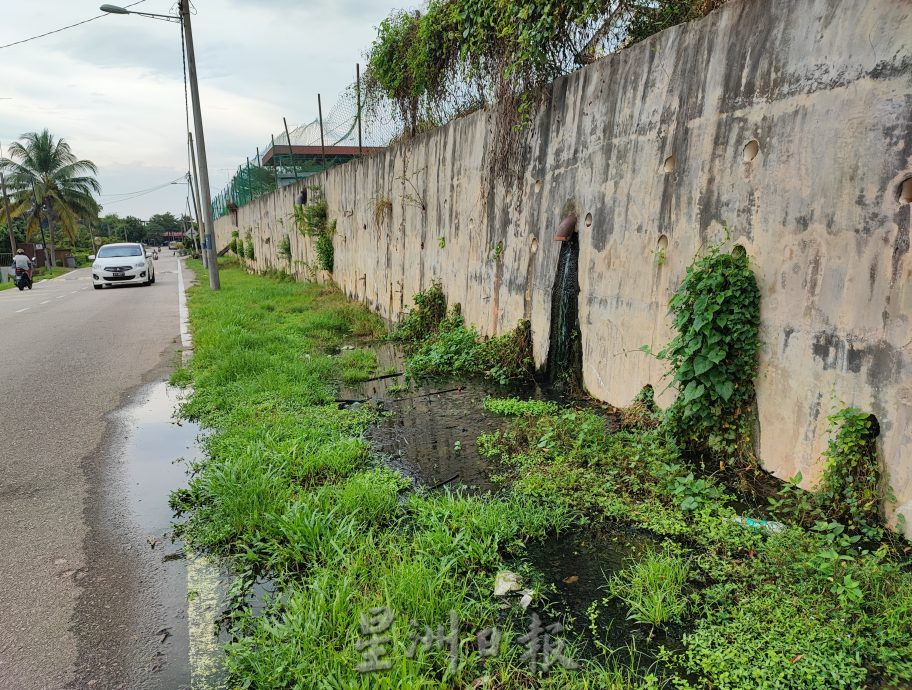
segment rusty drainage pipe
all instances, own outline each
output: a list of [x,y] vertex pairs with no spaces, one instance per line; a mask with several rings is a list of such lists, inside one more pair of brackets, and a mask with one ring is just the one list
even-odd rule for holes
[[571,212],[567,217],[562,220],[558,227],[557,232],[554,237],[555,240],[563,242],[569,240],[576,230],[576,225],[578,220],[576,214]]

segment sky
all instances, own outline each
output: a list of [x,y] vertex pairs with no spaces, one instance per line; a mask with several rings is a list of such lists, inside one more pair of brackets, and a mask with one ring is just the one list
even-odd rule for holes
[[[4,149],[24,132],[46,129],[69,142],[76,155],[98,164],[103,212],[144,217],[167,211],[178,214],[186,208],[187,185],[170,183],[188,170],[180,25],[136,16],[107,15],[102,18],[53,35],[0,50],[0,142]],[[192,0],[196,10],[192,22],[212,194],[216,196],[246,157],[283,129],[282,118],[287,117],[290,128],[317,118],[317,92],[322,94],[324,114],[332,107],[341,91],[355,80],[355,63],[364,63],[364,52],[376,35],[376,27],[393,8],[416,4],[382,0]],[[100,0],[37,0],[33,2],[3,2],[0,46],[99,15]],[[145,0],[134,9],[163,15],[176,12],[174,0]],[[165,185],[161,189],[139,196],[127,194]]]

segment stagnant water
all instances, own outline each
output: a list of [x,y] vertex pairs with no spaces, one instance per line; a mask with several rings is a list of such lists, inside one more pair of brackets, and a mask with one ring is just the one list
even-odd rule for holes
[[222,609],[227,581],[223,574],[204,560],[186,553],[181,542],[172,540],[171,527],[173,515],[169,505],[171,491],[187,486],[188,463],[203,458],[198,442],[202,431],[197,425],[185,421],[178,423],[175,416],[180,400],[180,391],[161,381],[146,387],[137,397],[137,403],[120,412],[122,426],[126,431],[122,449],[119,482],[122,499],[128,519],[137,533],[145,535],[153,553],[159,553],[160,564],[154,574],[158,578],[159,604],[163,608],[162,642],[152,669],[162,687],[190,687],[194,690],[218,690],[226,686],[221,643],[213,634],[213,624]]
[[[403,385],[403,376],[385,376],[387,371],[404,372],[403,356],[399,348],[388,343],[375,346],[381,378],[340,390],[341,404],[371,404],[388,414],[365,433],[373,451],[422,487],[437,487],[445,483],[449,488],[472,493],[496,492],[502,486],[491,479],[501,468],[478,452],[476,440],[479,435],[508,427],[511,420],[485,412],[482,402],[486,396],[531,398],[552,397],[536,387],[504,388],[487,382],[425,382],[404,392],[390,393],[390,387]],[[623,663],[629,659],[631,648],[648,661],[654,657],[660,645],[677,646],[668,636],[627,620],[624,606],[607,595],[607,580],[652,543],[649,538],[635,533],[592,528],[575,530],[541,543],[528,544],[525,555],[512,564],[518,571],[530,566],[541,575],[532,607],[545,623],[561,622],[584,657],[601,657],[608,653],[618,655]],[[597,612],[597,634],[588,626],[590,613]]]

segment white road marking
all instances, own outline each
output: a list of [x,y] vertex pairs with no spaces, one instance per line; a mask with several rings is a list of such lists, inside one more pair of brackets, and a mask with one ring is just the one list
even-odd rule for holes
[[56,299],[60,299],[65,297],[65,295],[61,295],[56,298]]
[[78,291],[75,290],[70,293],[71,294],[77,294]]
[[15,313],[21,313],[29,310],[30,308],[31,307],[27,307],[16,311]]
[[42,305],[49,303],[52,300],[46,300],[42,302],[39,304]]

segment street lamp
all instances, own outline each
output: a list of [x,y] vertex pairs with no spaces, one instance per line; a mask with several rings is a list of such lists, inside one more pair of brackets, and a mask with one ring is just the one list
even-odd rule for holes
[[178,0],[179,16],[156,14],[129,10],[122,7],[106,4],[100,7],[101,11],[112,14],[132,14],[182,23],[185,39],[190,88],[198,159],[199,177],[199,187],[206,237],[206,251],[208,255],[208,269],[211,289],[220,290],[220,283],[214,239],[214,229],[211,204],[211,196],[197,79],[197,75],[190,19],[189,0]]

